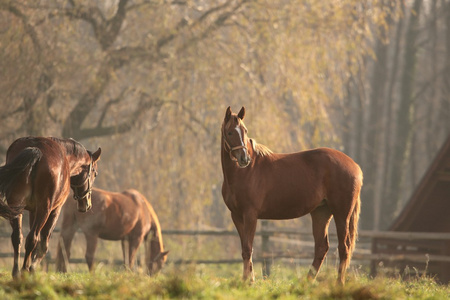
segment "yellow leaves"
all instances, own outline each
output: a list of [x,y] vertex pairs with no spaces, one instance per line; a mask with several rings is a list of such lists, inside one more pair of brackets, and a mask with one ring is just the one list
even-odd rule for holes
[[[156,118],[152,110],[140,120],[141,126],[124,135],[101,139],[101,143],[110,154],[104,161],[99,181],[106,188],[124,189],[138,185],[164,219],[177,217],[177,226],[190,218],[199,220],[208,209],[226,210],[224,206],[211,208],[213,196],[212,186],[220,186],[222,178],[220,166],[220,128],[225,108],[230,105],[236,110],[243,106],[247,108],[246,122],[251,137],[278,152],[295,151],[311,147],[336,143],[334,130],[329,117],[329,105],[337,98],[342,97],[346,80],[360,69],[364,56],[371,51],[368,41],[372,38],[371,23],[384,24],[389,12],[380,1],[338,0],[310,0],[278,1],[265,0],[247,2],[235,10],[239,1],[230,1],[228,5],[222,7],[223,1],[204,1],[201,8],[191,1],[184,5],[170,5],[160,0],[157,4],[130,5],[125,21],[111,49],[103,51],[91,25],[85,21],[68,18],[55,14],[53,18],[47,20],[48,11],[44,8],[32,11],[36,20],[42,20],[36,29],[47,54],[45,58],[53,64],[55,89],[59,92],[51,110],[66,118],[81,96],[93,89],[102,93],[95,98],[96,108],[83,125],[89,128],[95,127],[107,102],[116,99],[120,100],[108,110],[104,120],[107,125],[119,124],[142,99],[132,92],[121,95],[123,90],[142,91],[165,104]],[[20,69],[26,74],[33,57],[29,41],[19,43],[16,36],[1,34],[0,47],[15,63],[2,60],[9,70]],[[113,69],[105,63],[110,54],[119,49],[128,55],[127,49],[141,50],[139,57]],[[100,7],[106,17],[114,14],[115,7]],[[25,79],[20,86],[36,87]],[[57,8],[58,2],[50,1],[52,10]],[[14,29],[23,35],[23,28],[19,26]],[[201,17],[205,12],[216,7],[207,16]],[[18,73],[8,78],[18,80]],[[14,86],[10,85],[8,92],[14,91]]]

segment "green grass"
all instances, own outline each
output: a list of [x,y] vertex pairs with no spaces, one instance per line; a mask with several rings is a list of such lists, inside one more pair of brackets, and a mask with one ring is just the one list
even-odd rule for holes
[[290,269],[276,266],[273,270],[270,279],[263,279],[259,276],[254,284],[243,283],[240,277],[240,266],[235,265],[227,267],[223,266],[172,266],[167,267],[162,274],[152,278],[142,274],[125,271],[111,271],[104,269],[98,270],[93,274],[83,272],[63,274],[38,272],[32,275],[26,274],[19,280],[12,280],[10,270],[0,269],[0,299],[174,299],[318,299],[450,299],[450,286],[437,284],[434,280],[423,276],[413,278],[406,281],[384,277],[371,279],[363,275],[349,274],[346,286],[336,285],[336,275],[334,270],[326,269],[321,272],[317,281],[311,283],[305,279],[306,269]]

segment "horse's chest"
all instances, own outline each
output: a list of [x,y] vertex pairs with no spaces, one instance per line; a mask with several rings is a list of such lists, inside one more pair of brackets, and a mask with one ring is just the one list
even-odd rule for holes
[[236,202],[234,197],[227,197],[224,201],[229,210],[233,212],[238,210],[239,206],[237,202]]
[[239,191],[235,191],[231,189],[226,190],[223,194],[224,201],[226,205],[231,212],[239,212],[246,211],[252,209],[257,209],[257,208],[254,202],[254,196],[250,195],[247,193]]

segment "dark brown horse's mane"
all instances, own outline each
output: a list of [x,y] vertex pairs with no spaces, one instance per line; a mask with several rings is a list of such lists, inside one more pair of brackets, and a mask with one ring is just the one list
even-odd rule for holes
[[253,150],[257,155],[262,156],[269,156],[274,152],[267,147],[267,146],[257,143],[254,139],[250,139],[250,141],[252,145]]
[[81,156],[88,152],[84,146],[82,144],[71,138],[67,139],[62,139],[54,137],[51,137],[52,140],[58,143],[63,146],[66,150],[67,154],[70,154],[76,156],[76,157]]

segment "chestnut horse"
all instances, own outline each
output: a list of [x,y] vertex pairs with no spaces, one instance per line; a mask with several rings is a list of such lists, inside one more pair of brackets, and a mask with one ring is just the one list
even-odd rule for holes
[[1,211],[8,211],[3,216],[10,220],[13,231],[11,237],[14,250],[14,262],[12,274],[14,278],[19,276],[20,251],[22,240],[22,209],[30,211],[29,217],[30,231],[26,239],[24,261],[22,271],[33,271],[45,255],[48,249],[48,242],[58,218],[62,207],[67,198],[71,186],[74,192],[74,197],[78,202],[78,210],[85,212],[91,208],[91,190],[97,171],[97,162],[101,153],[100,147],[95,153],[88,152],[83,145],[72,139],[67,139],[36,137],[26,137],[18,139],[11,144],[7,151],[5,165],[0,168],[0,195],[2,199],[0,203]]
[[89,270],[93,271],[93,264],[98,238],[115,241],[121,239],[124,262],[130,269],[134,266],[135,256],[139,246],[145,239],[145,246],[146,266],[149,274],[151,275],[160,270],[167,258],[168,251],[164,251],[162,236],[159,220],[154,210],[145,197],[137,191],[132,189],[120,193],[116,193],[94,188],[92,195],[92,208],[90,212],[82,214],[75,211],[72,203],[68,202],[64,205],[61,233],[58,245],[56,264],[57,271],[67,272],[66,262],[70,259],[70,248],[75,233],[80,227],[86,238],[86,250],[85,257]]
[[245,110],[244,106],[237,115],[228,106],[222,126],[221,160],[224,179],[222,187],[222,195],[227,206],[231,212],[231,216],[241,240],[243,264],[243,278],[254,281],[252,258],[254,236],[258,219],[293,219],[310,213],[312,220],[312,226],[315,245],[314,259],[308,275],[309,278],[315,278],[329,249],[328,228],[331,217],[334,217],[339,242],[338,246],[340,262],[337,279],[344,284],[346,270],[349,265],[357,236],[357,228],[360,209],[360,192],[363,178],[361,169],[353,160],[343,153],[329,148],[321,148],[289,154],[274,153],[265,146],[258,144],[247,136],[247,129],[244,124]]

